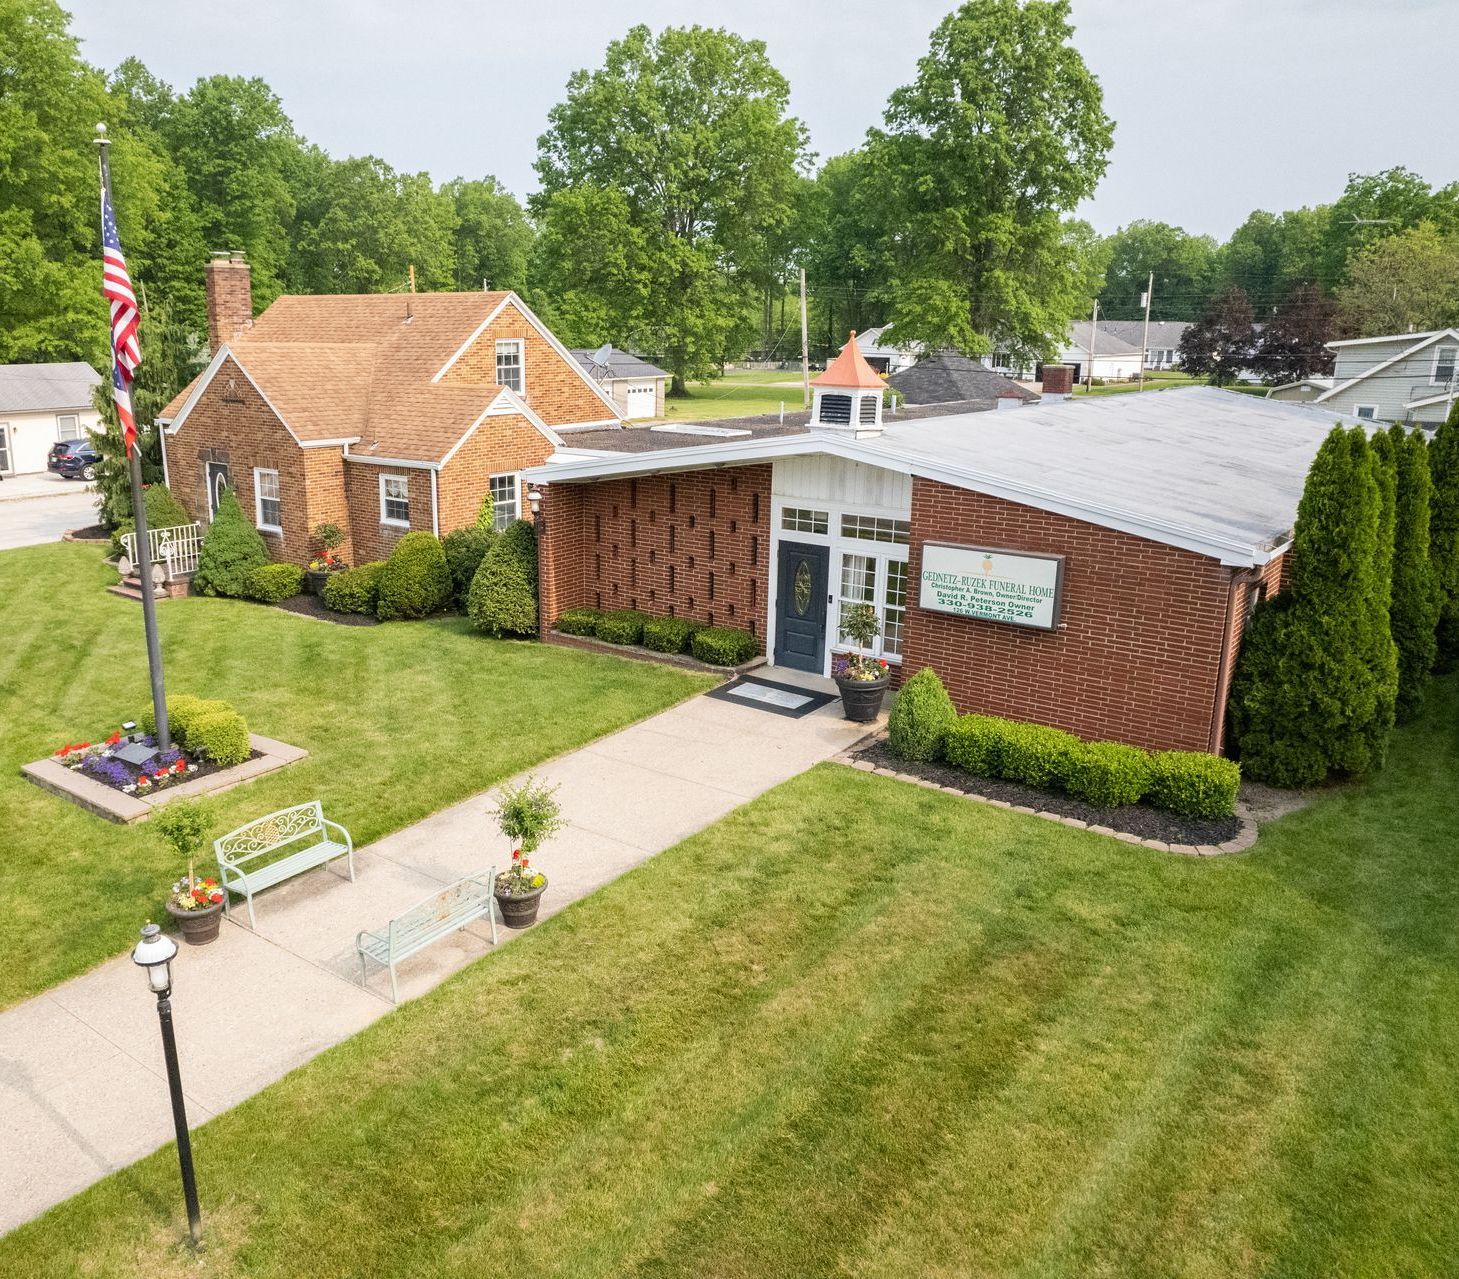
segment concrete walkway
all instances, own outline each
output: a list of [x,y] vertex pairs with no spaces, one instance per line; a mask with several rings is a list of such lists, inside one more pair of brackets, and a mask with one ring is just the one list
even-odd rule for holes
[[[353,941],[360,928],[377,928],[455,878],[505,864],[511,854],[488,814],[495,805],[486,791],[356,852],[356,883],[324,867],[259,895],[257,934],[250,932],[241,906],[214,945],[183,949],[174,963],[174,1009],[190,1123],[197,1126],[391,1011],[387,974],[376,969],[362,987]],[[0,1014],[0,1230],[4,1232],[172,1139],[154,1001],[127,955]],[[550,880],[541,915],[547,917],[768,789],[850,746],[870,728],[841,720],[838,701],[797,720],[746,705],[701,696],[534,769],[537,778],[558,784],[568,825],[534,859]],[[402,1001],[419,995],[492,948],[484,921],[437,944],[398,969]]]

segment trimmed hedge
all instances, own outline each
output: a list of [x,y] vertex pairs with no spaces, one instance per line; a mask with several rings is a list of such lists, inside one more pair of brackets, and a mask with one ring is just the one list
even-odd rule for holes
[[251,752],[247,726],[241,714],[226,703],[214,703],[207,709],[202,711],[189,721],[186,745],[189,750],[220,766],[229,766],[246,761]]
[[649,620],[643,613],[633,610],[616,610],[602,613],[598,619],[595,629],[596,637],[608,643],[624,645],[637,645],[643,637],[645,623]]
[[725,627],[706,627],[693,634],[691,641],[691,651],[694,657],[710,665],[731,666],[750,660],[757,651],[754,637],[744,630]]
[[602,614],[601,610],[590,608],[566,609],[560,614],[553,629],[565,634],[580,636],[595,636],[597,623]]
[[488,528],[472,526],[458,529],[446,535],[442,543],[451,577],[454,598],[461,607],[465,607],[472,580],[495,539],[495,534]]
[[1004,730],[1001,749],[1003,776],[1010,780],[1045,789],[1065,787],[1071,772],[1073,761],[1082,744],[1079,738],[1062,730],[1042,725],[1010,721]]
[[452,577],[441,542],[434,534],[423,530],[407,532],[393,549],[378,579],[377,616],[382,620],[407,620],[423,618],[447,608],[452,598]]
[[199,556],[199,565],[192,582],[193,588],[205,595],[245,598],[248,579],[253,570],[271,562],[261,535],[245,516],[232,489],[225,487],[212,522],[204,536]]
[[1219,818],[1234,814],[1241,778],[1241,768],[1233,761],[1202,752],[1164,751],[1151,755],[1147,800],[1154,805],[1186,816],[1200,818]]
[[379,578],[385,567],[385,561],[375,561],[329,575],[321,595],[326,608],[339,612],[361,614],[374,614],[377,606]]
[[956,710],[941,680],[931,667],[925,667],[910,678],[901,688],[889,717],[888,730],[888,745],[893,752],[906,759],[927,762],[940,758],[946,734],[957,718]]
[[275,563],[257,567],[249,574],[245,586],[246,598],[272,604],[301,594],[303,582],[303,571],[299,566],[286,563]]
[[538,627],[538,569],[536,536],[532,524],[519,519],[500,534],[481,563],[468,592],[467,611],[473,625],[479,630],[496,636],[513,635],[525,636],[535,634]]
[[1067,790],[1074,796],[1099,807],[1115,807],[1138,803],[1148,791],[1151,775],[1151,763],[1148,753],[1136,747],[1116,742],[1083,743],[1073,754],[1069,762],[1067,777]]
[[1005,737],[1004,730],[1010,722],[993,716],[970,714],[958,717],[944,735],[943,754],[947,762],[976,775],[992,778],[1003,777],[1003,749]]
[[644,625],[642,640],[644,646],[654,651],[675,654],[688,653],[693,637],[699,632],[706,629],[705,624],[690,619],[677,617],[650,618]]

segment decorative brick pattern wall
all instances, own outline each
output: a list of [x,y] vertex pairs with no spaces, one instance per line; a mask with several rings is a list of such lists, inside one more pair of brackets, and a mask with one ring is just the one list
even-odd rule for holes
[[636,608],[653,615],[674,615],[751,631],[764,652],[768,612],[766,594],[770,548],[770,465],[756,465],[584,484],[552,484],[545,491],[546,532],[541,553],[544,621],[548,627],[564,609],[573,607]]
[[612,420],[616,412],[597,396],[576,370],[575,361],[565,360],[522,315],[514,305],[508,304],[442,378],[444,384],[496,384],[496,340],[519,339],[523,341],[524,399],[541,418],[552,426]]
[[[932,665],[943,679],[959,709],[1054,725],[1088,738],[1121,740],[1152,748],[1211,749],[1224,709],[1217,700],[1221,653],[1227,632],[1232,570],[1207,557],[1029,507],[919,478],[914,480],[909,575],[911,593],[903,674]],[[926,611],[917,606],[923,542],[931,540],[1066,556],[1060,631],[1045,632]]]
[[[481,501],[488,491],[490,477],[542,464],[552,453],[552,444],[521,414],[487,417],[466,442],[442,469],[439,476],[440,532],[442,536],[458,528],[474,524]],[[531,519],[525,487],[519,484],[518,509],[521,517]]]

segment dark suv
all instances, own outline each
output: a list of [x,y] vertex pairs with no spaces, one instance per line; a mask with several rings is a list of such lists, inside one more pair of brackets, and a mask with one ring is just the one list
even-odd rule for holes
[[60,442],[52,446],[47,464],[49,469],[68,479],[79,478],[89,481],[95,478],[95,464],[101,460],[101,455],[89,440],[75,439]]

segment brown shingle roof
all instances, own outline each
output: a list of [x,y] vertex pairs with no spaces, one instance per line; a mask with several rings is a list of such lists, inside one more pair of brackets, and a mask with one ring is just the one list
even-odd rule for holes
[[[280,297],[228,348],[301,441],[359,437],[358,452],[386,457],[438,462],[501,392],[497,385],[432,384],[431,379],[509,295],[503,292]],[[177,397],[160,416],[175,418],[192,387]]]

